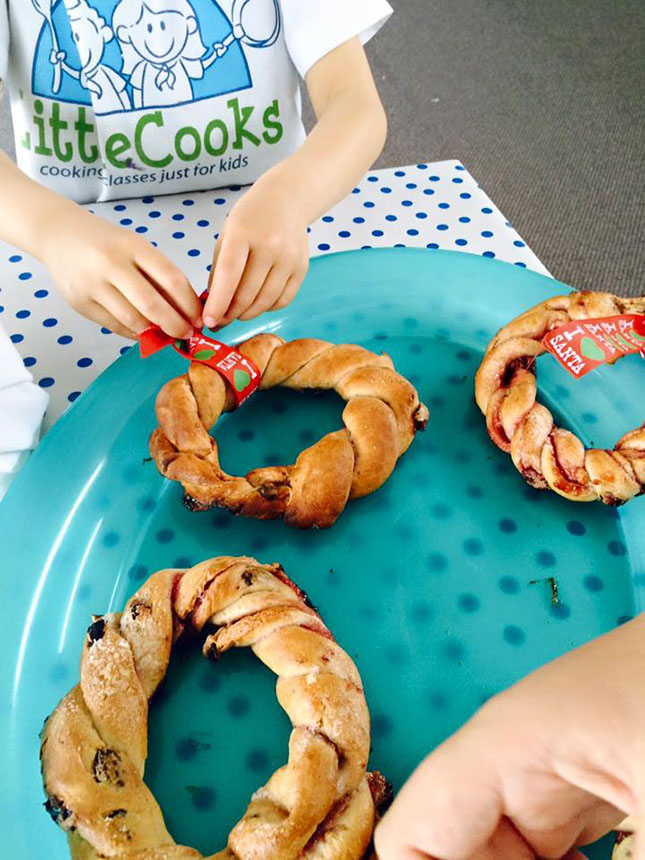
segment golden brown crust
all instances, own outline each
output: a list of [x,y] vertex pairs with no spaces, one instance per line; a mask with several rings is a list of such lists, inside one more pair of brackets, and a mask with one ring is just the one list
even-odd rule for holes
[[280,385],[299,390],[333,389],[348,402],[343,415],[345,429],[329,434],[301,453],[293,465],[256,468],[243,477],[228,475],[220,467],[217,444],[208,433],[222,413],[235,407],[233,397],[218,373],[207,365],[192,363],[187,374],[166,382],[156,398],[156,412],[159,425],[150,438],[150,452],[164,477],[181,482],[187,507],[197,511],[217,506],[245,516],[263,519],[283,517],[286,523],[297,528],[325,528],[331,526],[343,510],[348,500],[369,494],[382,485],[392,473],[398,459],[409,447],[417,430],[424,428],[429,416],[426,407],[420,403],[416,389],[394,370],[391,359],[352,344],[336,345],[321,340],[303,339],[286,342],[274,334],[259,334],[239,346],[238,350],[256,363],[262,373],[261,390]]
[[254,795],[243,819],[232,829],[227,848],[209,860],[361,860],[370,843],[382,792],[374,791],[383,779],[366,773],[370,742],[369,716],[358,671],[349,656],[339,647],[304,594],[286,576],[278,564],[264,565],[251,558],[219,557],[185,570],[164,570],[153,575],[128,602],[122,613],[95,618],[86,635],[81,664],[81,682],[62,700],[43,728],[41,757],[47,807],[55,821],[68,832],[72,858],[79,860],[198,860],[203,856],[192,848],[176,845],[166,829],[160,809],[143,780],[147,746],[148,701],[167,671],[172,644],[187,626],[199,632],[207,625],[215,630],[205,640],[203,652],[214,660],[229,648],[248,646],[277,676],[277,698],[293,723],[288,760]]
[[547,332],[569,320],[590,319],[625,313],[645,314],[645,297],[626,299],[606,293],[580,292],[552,298],[532,308],[501,329],[490,343],[476,376],[475,393],[477,404],[486,417],[488,431],[496,445],[511,455],[514,464],[529,484],[538,489],[549,488],[572,501],[593,501],[599,499],[606,504],[619,505],[645,491],[645,424],[629,432],[619,440],[613,450],[586,449],[573,433],[555,426],[551,412],[537,401],[536,358],[546,350],[541,341]]

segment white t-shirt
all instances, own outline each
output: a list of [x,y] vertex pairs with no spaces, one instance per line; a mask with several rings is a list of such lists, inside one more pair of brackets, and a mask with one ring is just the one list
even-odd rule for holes
[[251,182],[290,153],[304,140],[298,79],[329,51],[358,34],[365,42],[393,11],[386,0],[109,0],[0,0],[0,79],[6,79],[12,109],[18,166],[38,181],[79,202],[195,190]]

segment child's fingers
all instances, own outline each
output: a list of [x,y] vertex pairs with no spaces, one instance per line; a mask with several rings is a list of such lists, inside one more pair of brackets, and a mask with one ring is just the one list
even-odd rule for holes
[[276,265],[269,272],[260,292],[258,293],[253,302],[246,307],[243,312],[238,315],[240,320],[246,320],[251,319],[270,309],[278,299],[283,291],[290,274],[289,268],[281,267]]
[[222,242],[222,234],[216,234],[217,236],[214,248],[213,253],[212,263],[209,276],[208,285],[209,289],[211,288],[214,273],[218,258],[221,250]]
[[183,316],[197,327],[201,327],[201,320],[202,306],[185,274],[153,246],[146,243],[146,247],[136,254],[135,261],[142,274],[152,282],[174,308]]
[[240,318],[245,311],[249,308],[264,291],[271,272],[271,261],[251,251],[246,266],[238,287],[229,306],[220,321],[222,325],[228,324],[235,319]]
[[283,291],[275,302],[268,310],[273,311],[283,309],[291,303],[297,294],[304,280],[306,271],[291,276],[286,283]]
[[131,340],[136,340],[138,337],[137,333],[123,324],[103,307],[92,300],[84,310],[84,314],[98,324],[105,327],[114,333]]
[[92,305],[102,308],[111,318],[116,320],[121,326],[137,335],[150,326],[150,320],[141,314],[125,297],[117,288],[110,284],[105,284],[92,300]]
[[245,269],[249,253],[248,244],[238,241],[230,237],[222,242],[217,261],[212,273],[211,286],[208,298],[204,308],[203,317],[205,324],[209,327],[213,327],[221,320],[228,308],[237,289]]
[[489,840],[487,845],[473,853],[472,860],[511,860],[537,860],[536,855],[532,849],[506,818],[502,818],[496,831]]
[[[572,844],[579,843],[589,844],[602,837],[614,828],[621,819],[622,815],[619,811],[602,801],[573,786],[563,783],[558,786],[556,782],[549,794],[542,802],[543,810],[549,817],[545,820],[531,804],[528,809],[522,803],[522,809],[513,813],[513,821],[518,830],[531,845],[540,857],[563,857],[563,860],[579,860],[580,854],[575,848],[566,853]],[[534,787],[537,780],[533,780]]]
[[380,860],[395,860],[398,845],[404,844],[417,847],[431,856],[445,860],[462,860],[478,855],[497,831],[502,815],[500,790],[494,761],[495,747],[489,747],[490,738],[483,734],[471,723],[443,744],[421,763],[399,793],[392,806],[376,830],[375,843]]
[[192,327],[188,322],[140,272],[134,267],[122,272],[117,279],[119,283],[114,283],[114,287],[123,294],[130,304],[138,310],[142,316],[159,326],[166,333],[177,338],[183,338],[189,336],[192,332]]

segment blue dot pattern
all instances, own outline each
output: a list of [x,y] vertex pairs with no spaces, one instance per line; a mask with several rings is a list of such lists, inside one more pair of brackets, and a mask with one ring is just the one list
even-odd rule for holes
[[[197,562],[208,555],[253,553],[263,561],[280,560],[323,612],[326,623],[361,668],[373,719],[372,765],[385,771],[398,787],[423,753],[466,719],[490,695],[570,646],[575,624],[587,630],[624,622],[635,610],[626,581],[629,559],[620,521],[601,505],[574,506],[556,496],[527,489],[504,455],[493,448],[472,401],[471,379],[492,332],[484,320],[468,318],[468,309],[444,307],[440,296],[429,324],[423,306],[398,313],[396,303],[323,314],[305,331],[286,319],[280,333],[352,340],[392,354],[398,369],[417,384],[432,408],[432,420],[381,490],[352,504],[330,533],[289,531],[279,522],[256,523],[215,511],[195,516],[182,508],[179,488],[161,481],[152,463],[142,461],[151,420],[153,391],[137,402],[106,454],[104,470],[115,477],[109,491],[102,480],[88,485],[82,508],[85,529],[73,522],[55,564],[74,571],[85,565],[75,598],[63,589],[70,611],[67,628],[42,678],[49,707],[75,680],[81,632],[91,611],[119,611],[127,598],[154,570]],[[213,666],[205,661],[195,643],[177,643],[166,683],[152,702],[150,717],[151,750],[145,777],[162,806],[174,836],[207,854],[223,841],[253,791],[285,760],[289,726],[275,699],[275,678],[245,649],[234,650]],[[478,254],[488,250],[513,262],[533,262],[529,251],[513,247],[514,235],[464,170],[462,183],[452,183],[456,164],[378,172],[312,230],[311,242],[337,250],[362,244],[407,244],[407,229],[417,229],[416,245],[455,248],[460,237]],[[8,280],[16,300],[3,314],[38,379],[49,380],[53,405],[70,403],[127,343],[82,321],[50,295],[35,299],[33,292],[46,278],[37,264],[20,260],[2,267],[33,272],[31,281]],[[303,410],[301,394],[269,391],[246,404],[244,421],[235,413],[224,418],[218,431],[227,470],[240,471],[265,462],[292,462],[299,449],[339,425],[341,405],[329,397],[311,398]],[[152,204],[128,200],[120,214],[139,226],[146,217],[150,233],[195,280],[205,275],[212,237],[238,192],[220,191],[215,195],[195,195],[192,207],[172,198],[153,202],[160,217],[145,216]],[[34,621],[34,638],[51,629],[50,605],[60,598],[62,577],[47,579]],[[24,676],[29,677],[43,653],[27,652]],[[385,552],[376,532],[398,548],[395,559]],[[637,571],[632,582],[645,599],[645,575]],[[170,238],[179,221],[186,238],[173,244]],[[468,450],[456,428],[471,427]],[[398,678],[396,703],[392,696],[392,676]],[[551,579],[558,583],[558,600],[554,603]],[[40,727],[28,725],[31,744]],[[473,196],[469,202],[458,195],[460,187]],[[30,309],[31,317],[15,318],[21,309]]]
[[[449,161],[370,172],[348,197],[312,226],[309,238],[311,255],[363,247],[403,247],[444,248],[502,259],[546,273],[542,265],[459,162]],[[78,316],[62,301],[42,265],[6,246],[0,246],[0,320],[24,357],[35,358],[35,364],[44,369],[43,378],[55,380],[47,387],[50,398],[48,421],[53,422],[106,367],[120,355],[126,341],[104,328],[100,339],[96,337],[96,327]],[[206,286],[214,242],[230,209],[242,193],[239,187],[192,194],[189,198],[177,195],[92,205],[92,210],[108,220],[139,233],[159,247],[185,272],[197,290]]]
[[[419,364],[431,346],[419,317],[405,314],[395,325],[390,307],[382,309],[391,321],[387,330],[373,325],[369,314],[355,311],[351,323],[369,333],[360,341],[372,349],[387,347],[401,370],[428,391],[436,433],[419,436],[385,487],[353,506],[336,525],[332,543],[322,533],[293,533],[278,523],[257,524],[217,511],[197,516],[184,511],[174,488],[165,491],[151,463],[143,463],[124,435],[110,457],[119,482],[113,498],[104,498],[93,487],[84,504],[105,522],[91,557],[93,591],[86,602],[114,609],[157,568],[169,565],[181,568],[204,557],[204,534],[216,552],[250,552],[263,560],[280,559],[322,608],[327,623],[358,663],[366,680],[372,715],[372,754],[375,767],[382,757],[399,785],[420,752],[407,735],[422,737],[424,749],[441,739],[447,725],[456,726],[500,687],[534,667],[538,639],[541,659],[554,656],[568,643],[567,622],[607,600],[625,564],[625,543],[610,512],[598,505],[577,510],[551,494],[538,494],[530,506],[523,503],[525,487],[500,453],[492,452],[485,428],[474,422],[471,401],[452,377],[472,376],[481,352],[470,345],[454,342],[448,325],[438,326],[431,347],[439,361]],[[223,830],[233,824],[248,795],[284,761],[289,725],[275,701],[274,679],[245,648],[225,655],[214,666],[205,662],[195,644],[175,647],[164,693],[153,700],[150,716],[150,736],[168,738],[166,744],[151,744],[147,779],[166,812],[172,831],[204,852],[211,849],[207,816],[216,809]],[[305,411],[296,392],[272,391],[250,401],[244,426],[234,414],[223,420],[218,436],[232,471],[244,470],[263,459],[283,463],[339,422],[342,405],[327,397],[312,398]],[[468,479],[448,492],[437,472],[441,462],[458,463],[470,452]],[[399,680],[406,721],[389,700],[390,685],[377,679],[394,672]],[[373,529],[392,535],[401,555],[395,563],[384,556]],[[473,428],[471,452],[446,429],[470,423]],[[576,563],[561,569],[558,541],[566,534]],[[69,685],[73,669],[61,662],[52,675],[51,684]],[[405,512],[419,512],[405,519],[391,516],[404,486],[407,494]],[[74,605],[70,628],[79,627],[90,606]],[[605,553],[594,560],[586,549],[591,534]],[[626,619],[633,607],[619,601],[612,620]],[[234,791],[221,790],[228,771],[236,773]],[[559,583],[559,602],[552,603],[551,576]],[[419,688],[419,655],[429,661]],[[140,418],[142,442],[148,425]],[[290,434],[283,434],[284,418],[289,422]],[[445,374],[449,364],[460,373]]]

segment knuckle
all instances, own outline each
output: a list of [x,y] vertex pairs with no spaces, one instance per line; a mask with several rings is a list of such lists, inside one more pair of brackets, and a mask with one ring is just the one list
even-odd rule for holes
[[89,302],[86,297],[78,294],[74,292],[70,292],[68,296],[68,303],[75,311],[80,312],[84,310],[89,306]]
[[217,245],[220,251],[223,251],[228,248],[235,245],[242,240],[242,230],[235,221],[231,221],[229,216],[223,228],[217,241]]
[[170,270],[168,277],[168,283],[171,289],[178,292],[182,291],[188,287],[188,279],[178,270]]
[[221,255],[218,259],[216,270],[217,270],[218,275],[228,279],[239,273],[240,267],[236,258],[231,255]]
[[150,249],[155,250],[153,246],[130,228],[124,228],[123,233],[118,238],[119,244],[123,247],[128,247],[133,254],[141,252],[142,253],[148,253]]
[[140,333],[148,324],[148,320],[135,312],[129,312],[123,316],[121,323],[129,329],[134,332]]
[[95,268],[104,276],[115,268],[114,263],[117,253],[123,254],[123,249],[119,251],[118,247],[114,246],[108,241],[103,245],[95,245],[88,250],[88,263],[91,267]]
[[146,318],[150,319],[158,314],[158,307],[156,302],[151,297],[142,297],[137,302],[137,307],[140,313]]
[[264,241],[264,246],[267,251],[274,253],[283,249],[283,239],[280,233],[276,231],[277,232],[272,232],[267,235]]
[[213,273],[213,280],[220,287],[233,279],[236,273],[236,272],[233,262],[220,257]]

